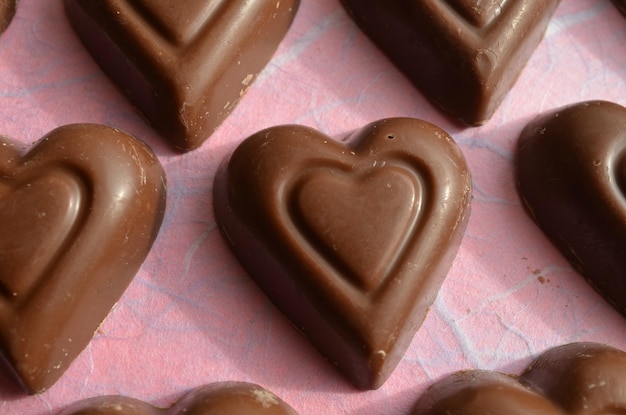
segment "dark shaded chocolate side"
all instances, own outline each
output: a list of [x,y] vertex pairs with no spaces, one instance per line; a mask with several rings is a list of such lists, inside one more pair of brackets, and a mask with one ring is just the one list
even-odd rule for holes
[[281,399],[270,391],[260,386],[254,384],[241,382],[219,382],[194,389],[169,408],[157,408],[137,399],[121,396],[105,396],[92,398],[75,404],[66,409],[61,415],[208,415],[212,414],[245,415],[297,415],[296,411]]
[[18,0],[0,0],[0,33],[4,32],[7,28],[12,20],[15,14],[17,6]]
[[549,20],[559,1],[555,0],[490,0],[479,2],[467,0],[341,0],[344,5],[358,25],[388,56],[425,95],[456,119],[471,125],[483,124],[490,118],[514,84],[523,68],[543,36]]
[[602,101],[590,101],[576,104],[548,112],[526,126],[519,139],[516,163],[518,188],[521,197],[530,215],[577,271],[620,312],[626,316],[626,178],[626,109],[616,104]]
[[86,47],[104,71],[119,87],[161,135],[179,150],[188,151],[200,146],[232,111],[258,74],[269,61],[289,28],[299,5],[299,0],[184,0],[65,0],[66,11],[72,25]]
[[164,172],[156,156],[144,143],[116,129],[94,124],[77,124],[62,127],[50,132],[23,157],[6,140],[0,147],[0,248],[0,351],[8,366],[29,393],[42,392],[54,384],[91,339],[98,327],[127,287],[147,255],[157,235],[164,214],[166,193]]
[[359,388],[372,389],[383,384],[401,359],[436,296],[456,254],[468,220],[471,191],[470,175],[460,150],[444,130],[423,121],[405,118],[376,121],[355,132],[344,145],[313,129],[297,125],[275,127],[259,132],[244,141],[218,171],[214,188],[215,215],[226,240],[243,266],[272,300],[322,353]]
[[612,0],[613,2],[613,3],[622,14],[622,15],[626,16],[626,0]]
[[571,414],[582,415],[621,414],[626,413],[626,352],[598,343],[581,342],[568,344],[550,349],[540,355],[519,377],[490,371],[470,370],[454,373],[436,382],[420,397],[411,415],[464,415],[507,414],[560,415]]

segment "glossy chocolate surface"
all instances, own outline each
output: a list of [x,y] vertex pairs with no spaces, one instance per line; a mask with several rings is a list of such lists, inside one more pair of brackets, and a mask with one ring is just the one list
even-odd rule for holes
[[245,140],[219,170],[214,186],[215,214],[223,234],[239,260],[264,291],[318,350],[359,388],[370,389],[379,387],[396,367],[421,324],[443,281],[455,256],[468,220],[471,191],[471,179],[460,149],[444,131],[429,123],[409,118],[385,119],[368,125],[349,136],[347,146],[311,128],[294,125],[274,127],[260,132]]
[[136,399],[120,396],[106,396],[93,398],[77,403],[66,410],[60,415],[194,415],[297,415],[294,409],[270,391],[257,385],[243,382],[220,382],[197,388],[189,393],[169,408],[158,408]]
[[626,109],[616,104],[602,101],[592,101],[577,104],[549,112],[528,124],[520,136],[517,159],[517,173],[518,189],[530,215],[574,267],[599,292],[619,311],[626,316],[626,198]]
[[341,0],[344,5],[359,26],[426,96],[454,118],[471,125],[481,125],[490,118],[514,84],[523,68],[543,36],[549,20],[559,1],[555,0],[489,0],[480,2],[467,0]]
[[431,386],[419,399],[411,415],[483,415],[487,414],[536,415],[564,415],[558,407],[541,395],[520,383],[516,377],[496,372],[477,370],[468,370],[455,373],[444,378]]
[[142,142],[118,130],[99,125],[77,124],[62,127],[50,132],[24,156],[5,140],[0,147],[0,220],[3,224],[0,233],[0,350],[8,367],[28,391],[34,393],[42,392],[54,384],[91,339],[97,329],[130,282],[148,253],[159,229],[165,208],[165,177],[160,163],[151,150]]
[[562,408],[569,414],[591,415],[602,414],[621,414],[626,412],[626,352],[606,345],[594,343],[573,343],[554,348],[544,353],[536,359],[521,377],[521,380]]
[[626,353],[606,345],[595,343],[571,343],[548,350],[539,356],[519,377],[490,371],[472,370],[458,372],[446,377],[432,385],[419,399],[412,413],[414,415],[446,415],[525,414],[557,415],[574,414],[581,415],[620,414],[626,412],[626,396],[623,392],[626,388]]
[[290,26],[299,5],[299,0],[201,0],[191,1],[165,0],[65,0],[66,11],[75,30],[96,61],[161,135],[176,148],[185,151],[191,150],[201,145],[230,113],[270,59]]

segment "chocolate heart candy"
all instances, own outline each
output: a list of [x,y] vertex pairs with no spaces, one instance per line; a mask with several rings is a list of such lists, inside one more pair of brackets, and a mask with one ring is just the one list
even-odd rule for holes
[[268,295],[318,349],[359,388],[377,388],[386,380],[401,359],[434,299],[453,261],[467,224],[471,191],[471,178],[460,150],[445,131],[424,121],[397,117],[372,123],[352,134],[346,146],[313,129],[294,125],[274,127],[257,133],[244,141],[218,171],[214,189],[215,215],[224,235],[240,262]]
[[75,30],[96,61],[165,139],[178,149],[186,151],[200,146],[213,132],[235,107],[250,85],[270,59],[290,26],[299,5],[299,0],[185,0],[65,0],[66,11]]
[[483,415],[487,414],[528,415],[563,415],[562,411],[553,403],[541,395],[522,384],[515,377],[500,373],[480,370],[468,370],[455,373],[444,378],[433,385],[420,397],[411,415]]
[[419,398],[412,415],[532,414],[551,415],[562,415],[566,414],[589,415],[622,413],[626,412],[626,396],[623,392],[626,387],[626,352],[605,345],[594,343],[572,343],[549,350],[536,359],[519,378],[496,372],[473,370],[458,372],[444,378],[433,385]]
[[603,414],[617,414],[626,413],[626,354],[622,351],[606,345],[595,343],[573,343],[554,348],[545,352],[533,362],[521,377],[521,381],[548,398],[570,414],[590,415]]
[[157,408],[136,399],[120,396],[108,396],[92,398],[75,404],[62,413],[63,415],[192,415],[228,414],[233,415],[298,415],[291,407],[270,391],[254,384],[239,382],[221,382],[197,388],[188,394],[168,409]]
[[95,331],[124,291],[148,253],[159,229],[164,214],[166,189],[164,172],[157,158],[144,143],[118,130],[99,125],[78,124],[58,128],[47,135],[23,157],[5,140],[0,147],[0,221],[4,224],[0,230],[0,349],[10,368],[29,392],[41,392],[54,384],[91,339]]
[[528,124],[520,135],[517,159],[517,172],[518,190],[530,215],[574,267],[619,311],[626,316],[626,199],[624,191],[626,187],[626,109],[616,104],[600,101],[592,101],[577,104],[549,112]]
[[341,0],[344,5],[358,25],[368,35],[426,96],[454,117],[465,123],[473,125],[482,124],[489,119],[512,87],[529,58],[542,38],[550,18],[559,0],[487,0],[483,1],[467,0]]

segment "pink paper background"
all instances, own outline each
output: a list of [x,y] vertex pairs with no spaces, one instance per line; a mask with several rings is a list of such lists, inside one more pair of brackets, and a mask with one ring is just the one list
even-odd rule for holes
[[[571,341],[599,341],[626,349],[626,319],[617,314],[572,270],[525,214],[514,188],[512,162],[516,139],[523,126],[539,112],[583,100],[604,99],[626,105],[626,21],[608,0],[562,0],[546,34],[510,94],[488,124],[479,128],[461,129],[432,107],[356,27],[336,0],[304,0],[293,26],[271,62],[223,126],[199,150],[183,155],[173,153],[143,121],[93,62],[67,24],[61,1],[21,0],[15,17],[8,30],[0,36],[0,133],[23,142],[25,149],[53,128],[73,122],[97,122],[121,128],[145,140],[157,153],[166,170],[169,184],[168,206],[161,232],[145,264],[93,340],[56,385],[40,396],[24,396],[5,373],[0,373],[0,414],[40,415],[58,412],[77,400],[104,394],[124,394],[158,405],[168,405],[191,388],[216,381],[231,380],[254,382],[272,390],[302,414],[407,414],[423,390],[434,380],[458,369],[478,368],[516,373],[544,349]],[[393,116],[411,116],[431,121],[448,131],[461,146],[473,174],[474,196],[470,222],[459,254],[431,311],[398,368],[385,385],[376,391],[358,392],[299,335],[241,269],[217,231],[212,210],[211,184],[218,164],[244,138],[262,128],[285,123],[302,123],[337,137],[374,120]]]

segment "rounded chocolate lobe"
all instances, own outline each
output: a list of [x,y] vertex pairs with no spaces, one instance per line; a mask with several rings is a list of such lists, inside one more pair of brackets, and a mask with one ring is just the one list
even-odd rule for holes
[[472,370],[455,373],[433,384],[419,399],[411,415],[483,415],[487,414],[534,415],[563,415],[560,409],[542,396],[529,388],[524,386],[514,377],[496,372]]
[[268,128],[246,139],[220,168],[215,180],[214,199],[216,219],[226,240],[248,273],[319,351],[359,388],[372,389],[381,386],[401,359],[435,298],[456,254],[468,220],[471,194],[471,179],[462,153],[449,135],[434,125],[411,118],[396,118],[376,121],[350,135],[347,146],[308,127],[291,125]]
[[567,414],[588,415],[613,415],[626,414],[626,352],[605,345],[596,343],[572,343],[553,348],[543,353],[533,361],[520,377],[513,376],[491,371],[472,370],[456,372],[433,384],[419,399],[412,414],[417,415],[543,414],[548,415],[563,415]]
[[296,411],[272,392],[260,386],[254,384],[241,382],[220,382],[197,388],[193,390],[169,408],[157,408],[139,400],[122,396],[105,396],[93,398],[74,404],[64,411],[61,415],[204,415],[218,414],[239,415],[297,415]]
[[606,345],[594,343],[573,343],[548,350],[536,359],[521,377],[521,380],[560,406],[569,414],[592,415],[626,414],[626,353]]
[[516,173],[519,193],[530,215],[577,271],[622,314],[626,315],[626,199],[624,191],[626,180],[626,108],[603,100],[580,103],[549,112],[528,124],[520,135],[516,163]]

